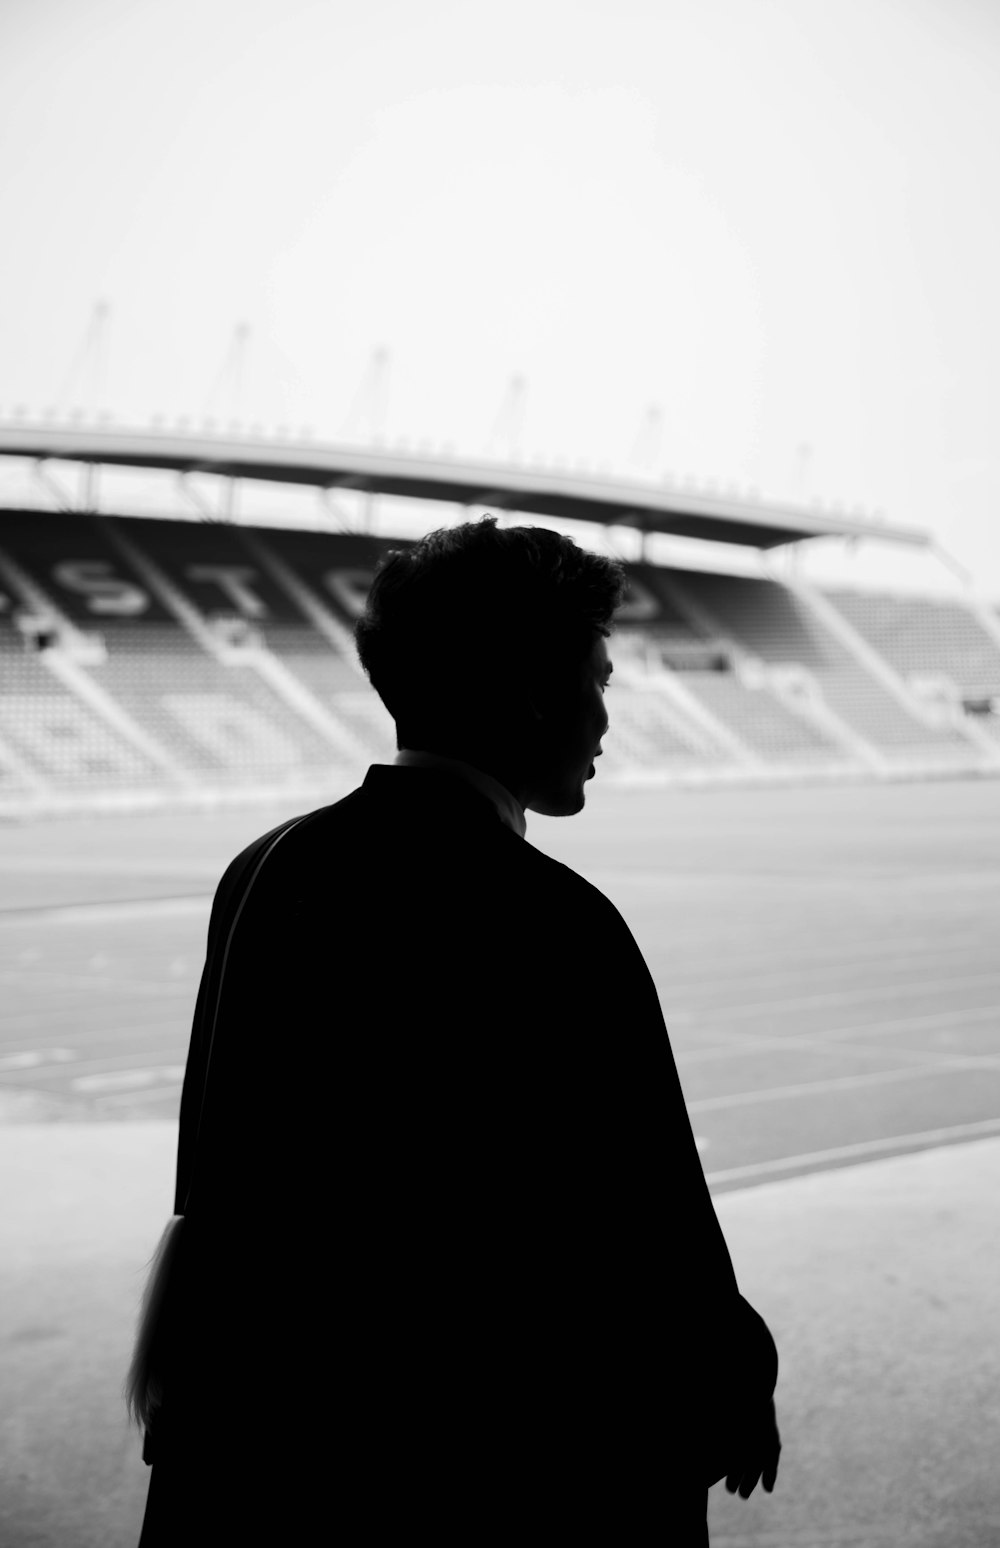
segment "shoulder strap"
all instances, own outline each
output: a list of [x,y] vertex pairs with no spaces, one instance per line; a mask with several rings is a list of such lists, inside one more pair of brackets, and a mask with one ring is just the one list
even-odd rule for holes
[[219,966],[206,1050],[202,1064],[200,1102],[188,1183],[181,1213],[186,1213],[195,1175],[198,1144],[203,1124],[211,1057],[221,1004],[226,965],[237,926],[252,888],[266,861],[283,837],[312,814],[306,814],[290,820],[274,831],[267,834],[252,847],[244,873],[248,873],[246,883],[238,897],[238,901],[227,929],[216,944],[211,956],[219,958]]

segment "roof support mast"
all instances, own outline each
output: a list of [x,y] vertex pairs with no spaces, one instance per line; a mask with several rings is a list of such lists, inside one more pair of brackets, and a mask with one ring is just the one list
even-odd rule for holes
[[[66,415],[77,423],[90,415],[100,423],[107,423],[111,418],[108,406],[108,380],[109,342],[111,307],[109,302],[100,298],[94,305],[85,335],[59,391],[52,411],[54,415]],[[96,461],[83,464],[80,492],[77,503],[79,510],[90,512],[97,510],[99,496],[99,465]]]
[[[369,444],[377,448],[384,444],[388,415],[391,358],[389,349],[381,344],[374,350],[367,370],[355,394],[341,429],[341,436],[345,444],[361,444],[361,439],[367,433]],[[363,507],[362,530],[370,533],[374,530],[377,494],[374,490],[368,488]]]
[[[207,396],[201,417],[206,430],[214,430],[214,412],[228,413],[230,433],[239,434],[242,428],[241,418],[249,343],[252,332],[251,324],[244,320],[235,325],[230,345],[220,371]],[[219,520],[230,522],[235,521],[240,480],[231,473],[224,483]]]

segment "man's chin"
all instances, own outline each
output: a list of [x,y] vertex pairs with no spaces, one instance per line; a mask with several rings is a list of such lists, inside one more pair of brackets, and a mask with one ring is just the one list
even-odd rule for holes
[[574,785],[565,787],[559,791],[553,791],[528,800],[527,809],[541,815],[554,817],[575,815],[584,808],[586,801],[586,791],[584,787],[584,775]]

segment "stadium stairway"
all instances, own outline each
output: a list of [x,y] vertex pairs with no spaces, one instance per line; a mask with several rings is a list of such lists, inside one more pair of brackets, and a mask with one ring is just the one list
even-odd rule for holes
[[974,598],[959,600],[940,598],[914,598],[883,593],[868,595],[843,590],[825,591],[824,598],[895,671],[915,697],[921,698],[944,721],[964,723],[965,731],[988,751],[996,752],[1000,733],[1000,716],[988,713],[990,704],[1000,701],[1000,619]]
[[667,571],[659,582],[685,601],[700,626],[771,670],[792,668],[802,677],[811,676],[817,697],[847,728],[853,740],[867,745],[873,765],[878,759],[886,772],[937,773],[974,764],[990,767],[996,760],[962,721],[946,725],[916,697],[893,669],[815,589],[798,582],[782,584],[772,580],[702,573]]

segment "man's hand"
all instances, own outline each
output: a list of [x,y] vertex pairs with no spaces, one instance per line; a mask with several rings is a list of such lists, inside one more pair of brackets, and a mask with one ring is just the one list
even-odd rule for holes
[[772,1492],[776,1480],[781,1444],[776,1422],[775,1404],[772,1398],[748,1417],[736,1448],[736,1458],[726,1473],[726,1488],[732,1495],[738,1491],[743,1500],[749,1498],[758,1482],[762,1482],[766,1492]]

